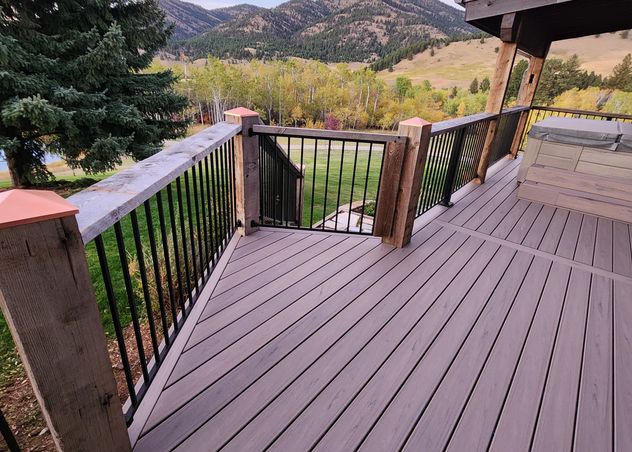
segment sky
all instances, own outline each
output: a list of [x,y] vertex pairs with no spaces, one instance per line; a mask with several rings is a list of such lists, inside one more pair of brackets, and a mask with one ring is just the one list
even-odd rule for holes
[[[248,3],[254,5],[264,7],[273,7],[288,0],[184,0],[189,2],[194,3],[209,9],[217,8],[235,5],[244,3]],[[451,6],[456,6],[453,0],[439,0]]]

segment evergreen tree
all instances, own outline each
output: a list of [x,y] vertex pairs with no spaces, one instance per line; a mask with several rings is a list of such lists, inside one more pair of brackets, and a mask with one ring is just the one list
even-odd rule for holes
[[176,77],[169,71],[146,74],[142,71],[150,66],[154,54],[167,43],[169,33],[156,0],[97,0],[85,1],[73,0],[37,1],[3,0],[0,12],[0,148],[4,151],[14,186],[23,186],[46,180],[51,176],[44,165],[45,152],[61,155],[71,168],[80,168],[89,173],[113,170],[126,155],[138,160],[154,154],[165,140],[185,134],[186,123],[175,116],[187,106],[187,99],[172,92]]
[[527,71],[528,67],[528,62],[525,60],[521,60],[517,63],[516,63],[512,70],[508,84],[507,91],[507,99],[512,100],[517,98],[525,71]]
[[481,82],[480,86],[480,90],[485,93],[489,91],[490,87],[490,79],[487,77],[485,77]]
[[471,83],[469,89],[469,90],[471,94],[475,94],[478,93],[479,89],[479,83],[477,78],[474,78]]
[[605,87],[612,89],[618,89],[626,91],[632,91],[632,55],[627,53],[622,62],[614,67],[612,75],[605,80]]

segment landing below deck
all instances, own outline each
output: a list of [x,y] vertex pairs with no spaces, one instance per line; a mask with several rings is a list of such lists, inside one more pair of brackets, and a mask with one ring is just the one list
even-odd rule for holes
[[504,162],[483,186],[467,186],[452,209],[438,208],[421,218],[410,246],[398,250],[382,244],[376,238],[336,234],[265,230],[232,242],[223,271],[194,308],[187,330],[178,337],[181,352],[164,363],[131,428],[136,451],[264,450],[405,450],[417,451],[510,450],[585,451],[632,450],[632,261],[631,226],[517,200],[515,176],[519,161]]

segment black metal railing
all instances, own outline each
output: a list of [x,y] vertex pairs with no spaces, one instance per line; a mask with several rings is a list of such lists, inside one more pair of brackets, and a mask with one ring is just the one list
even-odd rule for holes
[[[86,254],[105,331],[112,336],[118,348],[114,365],[122,374],[125,390],[118,389],[128,398],[123,408],[127,422],[131,423],[135,411],[164,360],[167,353],[237,228],[235,189],[234,133],[189,156],[178,150],[164,151],[130,169],[122,172],[69,199],[81,208],[78,219],[86,247]],[[82,218],[82,206],[94,201],[102,193],[111,194],[111,187],[132,190],[141,185],[145,188],[138,194],[126,199],[122,205],[99,220],[84,217],[98,216],[98,209],[88,209]],[[236,133],[240,127],[221,124],[212,128],[225,128]],[[151,174],[153,169],[162,174],[159,181]],[[117,199],[116,192],[108,200]],[[104,206],[103,210],[110,210],[113,206]],[[185,149],[186,141],[179,145]],[[181,162],[172,165],[174,159]]]
[[[301,195],[304,188],[303,181],[302,167],[297,167],[291,160],[284,149],[277,141],[277,137],[261,135],[259,139],[260,157],[260,223],[300,227],[302,223],[302,202]],[[286,147],[291,153],[291,138],[287,136],[287,143]]]
[[372,234],[385,150],[388,143],[402,140],[394,135],[275,127],[259,125],[252,130],[260,136],[260,155],[261,225],[281,227],[365,234]]
[[522,136],[520,144],[520,150],[524,151],[528,137],[528,133],[536,122],[543,120],[549,117],[558,117],[614,121],[632,123],[632,115],[629,115],[601,112],[567,109],[552,107],[535,106],[530,109],[528,118]]
[[475,178],[483,149],[484,143],[491,120],[496,116],[492,114],[483,113],[463,118],[445,121],[433,124],[432,133],[425,167],[421,193],[417,208],[417,216],[420,216],[438,203],[450,207],[452,194],[457,190]]
[[[6,448],[0,447],[0,450],[7,450],[10,452],[20,452],[20,448],[18,444],[14,434],[9,424],[2,411],[0,409],[0,432],[4,441],[4,445]],[[0,441],[0,446],[3,446],[3,445]]]
[[511,149],[512,144],[517,131],[521,115],[529,109],[523,107],[518,107],[504,110],[498,121],[495,137],[491,147],[489,163],[490,165],[507,156]]
[[440,122],[433,124],[432,131],[424,173],[421,192],[417,208],[417,218],[438,204],[450,207],[452,194],[477,177],[478,168],[491,121],[498,118],[497,132],[490,154],[490,164],[507,155],[510,151],[510,147],[517,128],[520,115],[526,108],[513,108],[504,110],[500,115],[482,113]]

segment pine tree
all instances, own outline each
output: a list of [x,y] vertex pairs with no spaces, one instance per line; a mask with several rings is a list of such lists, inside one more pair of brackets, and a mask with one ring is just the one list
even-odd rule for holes
[[156,0],[93,0],[88,2],[76,0],[36,1],[4,0],[0,12],[0,147],[4,151],[14,186],[27,186],[51,178],[43,163],[46,152],[61,155],[71,168],[80,168],[89,173],[113,170],[127,155],[139,160],[155,153],[163,141],[183,135],[187,124],[176,116],[186,107],[187,101],[172,90],[176,77],[169,71],[148,74],[143,72],[151,63],[154,54],[166,44],[170,31],[165,27],[164,14],[159,8]]
[[486,77],[481,81],[480,86],[480,90],[484,93],[488,92],[490,88],[490,79],[487,77]]
[[469,89],[469,90],[471,94],[475,94],[478,93],[479,89],[479,83],[477,78],[474,78],[471,83]]
[[618,89],[626,91],[632,91],[632,55],[627,53],[622,62],[614,67],[612,75],[605,80],[605,86],[612,89]]

